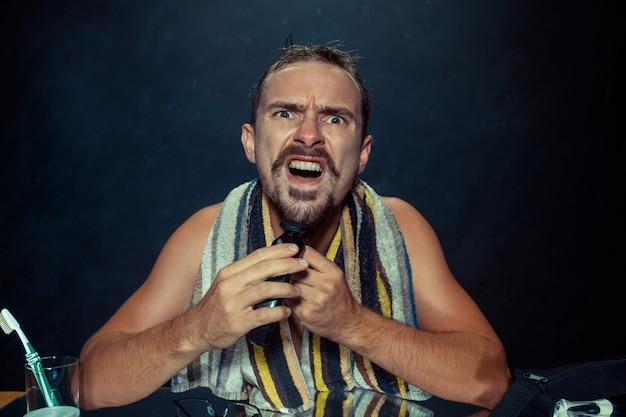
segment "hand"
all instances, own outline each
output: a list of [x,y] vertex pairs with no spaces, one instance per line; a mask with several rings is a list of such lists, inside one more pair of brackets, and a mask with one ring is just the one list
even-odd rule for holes
[[212,285],[200,303],[194,309],[194,316],[197,320],[199,341],[195,342],[204,349],[222,349],[232,345],[254,328],[286,318],[291,314],[291,310],[285,306],[254,310],[254,304],[269,298],[288,298],[297,297],[301,294],[298,288],[288,283],[265,281],[269,278],[286,274],[299,272],[307,268],[308,264],[305,260],[293,258],[298,249],[295,244],[280,244],[256,250],[245,257],[225,267],[219,271]]
[[304,327],[319,335],[335,341],[341,336],[348,324],[353,325],[359,311],[362,307],[353,296],[347,283],[343,271],[334,263],[312,248],[307,246],[303,255],[303,259],[307,260],[310,268],[293,276],[292,284],[299,289],[301,294],[299,298],[286,300],[287,305],[292,309],[294,315]]

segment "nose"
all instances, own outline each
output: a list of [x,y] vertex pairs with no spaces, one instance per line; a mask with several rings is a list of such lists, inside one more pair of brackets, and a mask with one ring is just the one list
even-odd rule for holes
[[310,147],[317,146],[324,143],[324,137],[321,130],[321,126],[319,125],[319,121],[314,117],[306,116],[302,121],[300,125],[295,133],[294,140],[300,143],[305,146]]

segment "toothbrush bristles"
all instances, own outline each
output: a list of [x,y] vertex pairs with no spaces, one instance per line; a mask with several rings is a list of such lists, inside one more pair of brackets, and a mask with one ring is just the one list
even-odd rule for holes
[[[0,326],[2,329],[7,335],[14,331],[14,330],[9,324],[6,319],[5,320],[4,314],[0,314]],[[1,312],[4,313],[4,310]]]

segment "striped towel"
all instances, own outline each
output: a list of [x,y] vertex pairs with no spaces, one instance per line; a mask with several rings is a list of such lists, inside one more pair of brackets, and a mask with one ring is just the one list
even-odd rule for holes
[[[343,391],[319,392],[316,397],[315,411],[311,413],[311,417],[323,416],[360,417],[433,417],[435,412],[415,402],[409,401],[396,397],[375,392],[370,390],[365,390],[357,388],[349,392]],[[298,417],[304,417],[301,413]]]
[[[207,352],[194,361],[172,379],[173,392],[180,392],[199,386],[209,387],[216,396],[231,400],[249,400],[260,408],[285,413],[296,413],[313,408],[316,392],[349,391],[360,388],[413,400],[426,400],[430,395],[392,375],[368,360],[340,345],[304,330],[301,355],[299,359],[292,343],[288,322],[284,319],[270,341],[264,348],[250,344],[243,338],[230,348]],[[381,198],[365,182],[357,180],[344,205],[339,226],[326,256],[343,270],[354,297],[366,307],[386,317],[417,328],[417,323],[410,267],[403,239],[393,215]],[[267,205],[259,180],[253,180],[234,189],[227,197],[211,231],[203,256],[198,278],[190,306],[197,304],[205,294],[220,269],[254,250],[271,244],[273,237]]]

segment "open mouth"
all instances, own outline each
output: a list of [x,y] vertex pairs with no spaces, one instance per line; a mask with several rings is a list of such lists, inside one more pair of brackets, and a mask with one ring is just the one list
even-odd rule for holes
[[309,161],[293,160],[289,165],[289,170],[290,174],[298,177],[305,178],[319,178],[322,174],[322,169],[319,163]]

